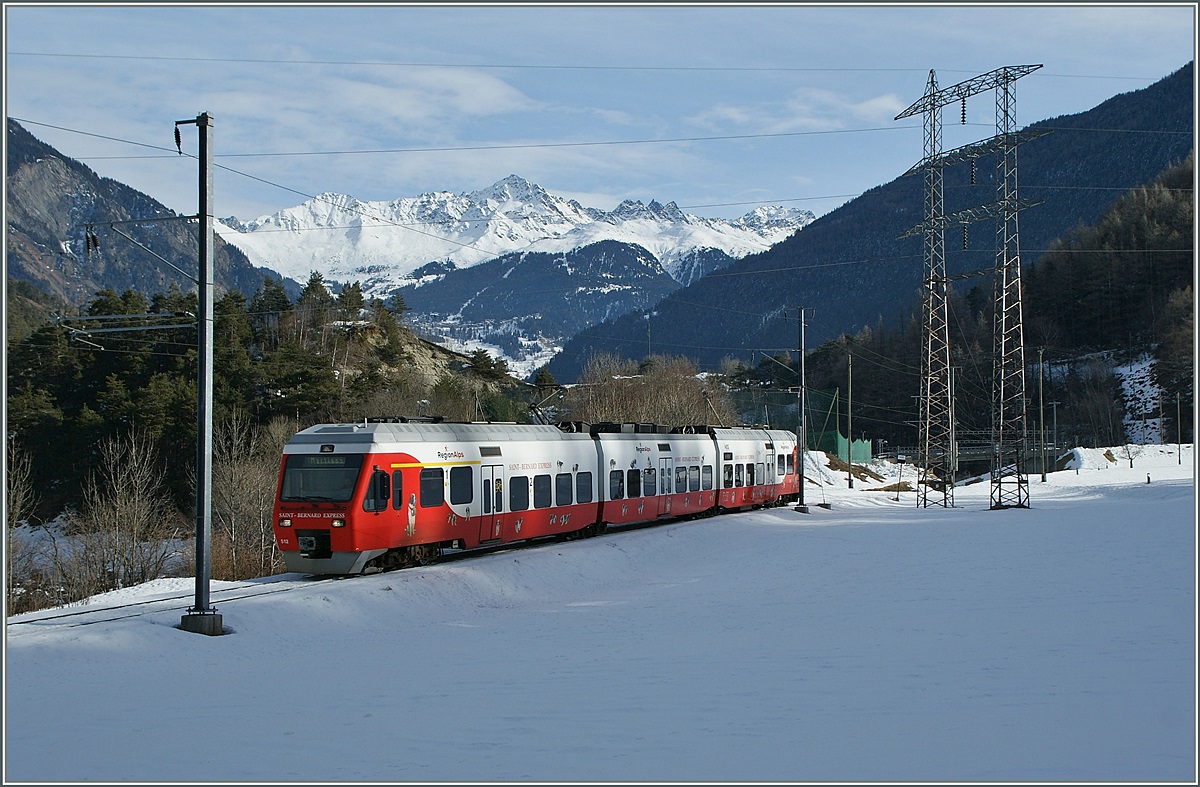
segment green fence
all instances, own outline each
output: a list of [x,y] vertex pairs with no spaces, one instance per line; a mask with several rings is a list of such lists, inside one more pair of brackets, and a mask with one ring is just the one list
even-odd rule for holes
[[837,457],[843,461],[847,461],[847,450],[852,451],[852,463],[859,464],[869,463],[872,458],[872,441],[868,439],[858,440],[853,440],[848,450],[848,440],[839,431],[813,432],[809,431],[809,449],[825,452],[828,456]]

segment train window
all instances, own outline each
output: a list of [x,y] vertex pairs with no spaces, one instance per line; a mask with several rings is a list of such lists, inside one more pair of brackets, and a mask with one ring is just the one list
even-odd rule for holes
[[486,476],[481,479],[482,484],[481,491],[481,496],[483,511],[484,514],[490,514],[492,511],[490,488],[489,480]]
[[785,456],[781,454],[777,456],[777,475],[781,476],[786,474],[785,467]]
[[420,507],[437,507],[442,505],[444,501],[444,472],[442,468],[427,468],[421,470],[419,479],[420,497]]
[[765,463],[757,463],[756,467],[755,478],[757,479],[757,483],[762,484],[767,482],[768,480],[765,470]]
[[555,506],[562,506],[571,505],[572,501],[572,490],[573,480],[570,473],[560,473],[555,476]]
[[646,468],[644,471],[643,486],[643,493],[648,496],[652,496],[656,494],[656,487],[657,483],[656,472],[655,468]]
[[724,452],[722,457],[723,461],[732,461],[733,457],[732,452]]
[[624,495],[624,473],[620,470],[612,470],[610,473],[610,486],[609,499],[614,500],[623,499]]
[[471,466],[457,466],[450,469],[449,477],[450,499],[451,504],[468,504],[472,503],[473,481],[473,474]]
[[285,460],[284,473],[280,494],[280,502],[315,501],[345,502],[351,499],[363,460],[363,454],[289,454]]
[[786,474],[792,474],[795,472],[794,461],[794,457],[789,453],[786,457]]
[[362,505],[364,511],[381,511],[386,509],[390,493],[390,481],[387,473],[376,468],[371,474],[366,493]]
[[744,480],[744,465],[740,464],[734,465],[735,477],[734,486],[738,487],[742,487],[745,485]]
[[535,508],[549,508],[552,504],[552,482],[550,474],[539,474],[533,478],[533,500]]
[[672,481],[669,466],[662,468],[663,472],[659,476],[659,494],[670,494]]
[[701,489],[706,490],[713,490],[713,469],[711,465],[703,465],[701,471]]
[[641,487],[641,471],[635,468],[627,471],[627,495],[630,499],[642,496]]
[[395,510],[401,510],[404,505],[402,483],[402,475],[401,471],[397,469],[392,471],[392,508]]
[[675,493],[682,493],[687,491],[687,476],[688,470],[686,466],[676,466],[675,471]]
[[481,457],[497,457],[501,456],[501,450],[499,446],[480,446],[480,453]]
[[755,486],[755,476],[754,465],[748,462],[745,466],[745,474],[746,486]]
[[700,491],[700,466],[689,466],[688,471],[688,491],[693,492]]
[[586,471],[577,473],[575,481],[576,499],[577,503],[589,503],[593,501],[592,484],[592,474]]
[[520,476],[510,478],[509,485],[509,511],[516,511],[527,510],[529,507],[529,481],[528,477]]
[[723,477],[722,488],[731,488],[734,486],[733,471],[733,465],[729,464],[723,464]]

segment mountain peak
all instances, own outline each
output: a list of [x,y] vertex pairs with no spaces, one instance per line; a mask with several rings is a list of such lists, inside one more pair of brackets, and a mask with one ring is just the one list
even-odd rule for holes
[[[508,253],[533,251],[561,253],[609,239],[646,248],[678,282],[694,278],[696,260],[729,260],[765,250],[814,218],[811,213],[780,207],[758,209],[740,220],[706,219],[685,214],[675,202],[625,200],[609,213],[553,194],[519,175],[511,174],[475,192],[434,192],[388,201],[361,201],[343,194],[324,193],[300,205],[244,224],[231,217],[222,223],[221,236],[245,252],[255,264],[303,281],[315,269],[334,282],[360,281],[366,294],[386,297],[414,271],[436,259],[465,269]],[[716,257],[696,250],[720,251]]]
[[789,228],[795,229],[798,225],[802,226],[814,220],[815,216],[812,212],[795,208],[775,205],[770,207],[765,205],[757,208],[741,217],[737,223],[747,228],[759,231],[771,231]]
[[502,203],[540,203],[545,201],[551,196],[539,186],[515,174],[511,174],[498,181],[488,188],[465,195],[463,195],[477,202],[484,203],[491,201]]

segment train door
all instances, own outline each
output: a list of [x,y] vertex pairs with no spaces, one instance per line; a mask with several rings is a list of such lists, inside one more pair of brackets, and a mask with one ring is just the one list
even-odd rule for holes
[[673,457],[659,457],[658,478],[659,487],[658,492],[658,515],[664,515],[669,514],[671,509],[671,495],[673,491],[674,476],[673,469]]
[[504,509],[504,478],[502,465],[481,466],[481,493],[482,515],[480,525],[479,539],[481,543],[500,538],[502,533],[502,516]]

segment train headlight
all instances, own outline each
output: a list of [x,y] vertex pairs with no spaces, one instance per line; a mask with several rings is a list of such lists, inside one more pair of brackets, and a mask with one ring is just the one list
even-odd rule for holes
[[281,518],[278,523],[280,527],[291,527],[292,523],[291,518]]
[[345,520],[340,518],[336,518],[331,520],[331,526],[334,528],[341,528],[345,526]]

